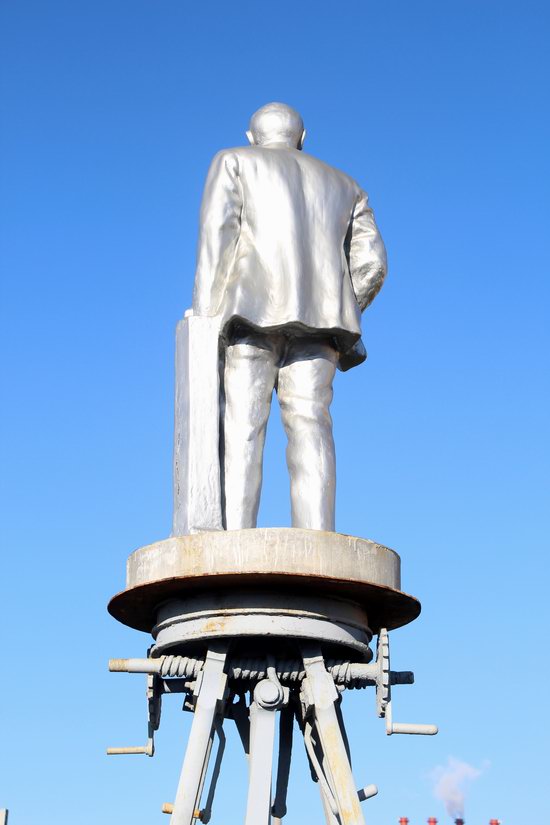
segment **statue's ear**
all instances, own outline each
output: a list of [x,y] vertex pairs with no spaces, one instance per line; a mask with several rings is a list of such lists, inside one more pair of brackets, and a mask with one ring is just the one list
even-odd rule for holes
[[304,129],[300,138],[297,149],[302,150],[305,141],[306,135],[306,129]]
[[254,145],[255,143],[254,137],[251,131],[246,131],[246,136],[248,140],[251,145]]

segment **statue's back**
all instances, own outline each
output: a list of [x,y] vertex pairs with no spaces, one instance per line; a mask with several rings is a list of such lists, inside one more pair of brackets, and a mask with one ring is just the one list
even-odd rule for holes
[[[361,189],[350,177],[307,154],[285,146],[252,146],[226,150],[215,158],[205,191],[203,213],[211,214],[211,203],[224,198],[224,224],[205,219],[202,223],[200,248],[210,249],[216,246],[216,233],[227,232],[227,225],[233,216],[238,226],[231,258],[224,261],[224,287],[219,310],[223,325],[237,317],[263,329],[292,324],[311,330],[329,330],[345,339],[343,348],[351,346],[360,334],[360,312],[350,277],[345,251],[345,243],[355,207],[362,194]],[[199,247],[198,278],[201,271],[201,251]]]

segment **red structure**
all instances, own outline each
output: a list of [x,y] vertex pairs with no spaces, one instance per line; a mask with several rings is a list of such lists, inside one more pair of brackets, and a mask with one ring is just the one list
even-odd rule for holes
[[[435,817],[431,817],[427,819],[427,825],[437,825],[438,821]],[[401,817],[398,821],[400,825],[409,825],[409,819],[406,817]],[[458,818],[454,820],[454,825],[465,825],[465,822],[463,818]],[[502,825],[501,821],[497,819],[492,819],[489,821],[489,825]]]

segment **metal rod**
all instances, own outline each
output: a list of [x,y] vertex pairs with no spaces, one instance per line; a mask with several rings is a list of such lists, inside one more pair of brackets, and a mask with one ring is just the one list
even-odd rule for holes
[[398,723],[392,723],[391,730],[391,734],[404,734],[427,735],[436,735],[438,732],[438,726],[431,724]]
[[315,750],[315,744],[313,738],[313,728],[309,721],[306,721],[304,728],[304,743],[312,766],[322,791],[324,800],[333,814],[337,817],[338,811],[337,804],[323,771]]
[[393,722],[392,702],[390,699],[385,710],[386,730],[387,735],[398,734],[425,735],[436,735],[438,732],[438,726],[431,724],[397,723]]
[[226,738],[223,729],[223,724],[220,718],[216,718],[214,726],[218,737],[218,747],[215,760],[206,803],[204,808],[201,812],[200,818],[201,822],[206,823],[210,822],[212,808],[218,779],[226,743]]
[[[148,673],[192,678],[200,673],[204,665],[204,660],[173,656],[162,656],[158,658],[109,659],[109,671],[114,672]],[[325,664],[336,683],[358,688],[376,684],[378,670],[375,664],[356,663],[343,661],[328,660]],[[258,681],[267,677],[267,662],[246,659],[233,661],[228,668],[228,678],[232,680]],[[298,660],[283,661],[276,662],[276,675],[283,682],[301,681],[305,676],[305,670]],[[390,675],[390,684],[414,684],[414,674],[409,671],[392,671]]]

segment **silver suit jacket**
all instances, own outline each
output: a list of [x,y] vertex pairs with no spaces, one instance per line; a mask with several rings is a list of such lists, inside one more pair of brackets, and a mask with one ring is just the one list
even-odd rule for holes
[[214,158],[207,177],[201,209],[198,253],[193,302],[194,315],[220,316],[222,333],[227,333],[236,322],[253,328],[330,336],[343,354],[359,343],[361,313],[377,294],[385,277],[387,268],[385,248],[365,193],[352,178],[303,152],[280,144],[265,146],[250,146],[221,151]]

